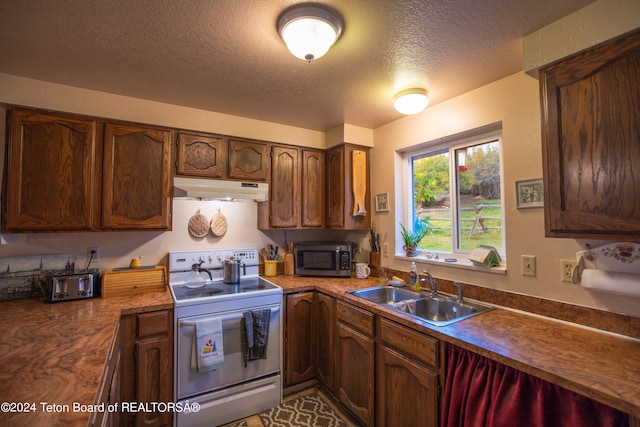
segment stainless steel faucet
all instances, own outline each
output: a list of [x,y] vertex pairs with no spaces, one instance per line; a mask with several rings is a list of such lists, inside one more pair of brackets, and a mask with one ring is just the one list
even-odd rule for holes
[[[430,291],[430,296],[434,298],[437,294],[437,285],[435,280],[431,274],[425,270],[423,270],[423,275],[424,273],[427,277],[428,282]],[[421,282],[425,281],[425,279],[422,279]]]
[[454,282],[455,287],[456,285],[458,295],[457,300],[459,303],[463,303],[463,295],[464,287],[462,283],[458,282]]
[[212,273],[207,269],[201,267],[202,263],[203,265],[204,260],[200,260],[200,261],[201,262],[192,264],[192,271],[203,272],[207,273],[209,277],[210,281],[214,280],[213,279]]

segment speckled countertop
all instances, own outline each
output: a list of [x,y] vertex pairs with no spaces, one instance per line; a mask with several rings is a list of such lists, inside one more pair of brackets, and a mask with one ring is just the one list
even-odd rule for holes
[[[0,426],[73,426],[86,424],[89,414],[70,411],[59,413],[45,411],[41,403],[65,405],[94,403],[110,346],[121,314],[128,314],[172,308],[173,304],[170,291],[129,297],[84,300],[54,304],[44,304],[40,301],[22,300],[0,302],[0,402],[36,403],[36,411],[22,414],[0,412]],[[318,290],[435,337],[462,347],[597,400],[640,418],[640,342],[544,318],[532,316],[509,310],[499,309],[444,327],[436,327],[347,294],[349,290],[379,285],[377,279],[328,279],[278,275],[267,279],[282,287],[286,293]]]
[[46,304],[38,300],[21,300],[0,302],[0,403],[16,402],[12,409],[23,412],[7,412],[4,405],[0,414],[0,426],[78,426],[86,424],[90,414],[82,411],[74,412],[73,403],[88,405],[94,404],[110,347],[121,314],[129,314],[173,308],[171,293],[167,292],[145,294],[131,297],[97,298],[52,304]]
[[345,293],[350,290],[380,285],[377,279],[328,279],[278,275],[266,278],[284,289],[285,293],[297,292],[315,289],[348,302],[442,340],[459,346],[609,405],[640,419],[640,341],[541,317],[502,308],[443,327],[433,326]]

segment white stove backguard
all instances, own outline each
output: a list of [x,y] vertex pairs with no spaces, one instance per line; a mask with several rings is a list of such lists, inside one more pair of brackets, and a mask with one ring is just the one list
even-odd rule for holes
[[[205,269],[214,270],[222,269],[223,261],[233,256],[235,259],[239,259],[246,264],[247,268],[252,267],[257,267],[259,263],[259,253],[257,248],[241,248],[239,249],[233,249],[180,251],[175,251],[169,252],[169,272],[188,271],[192,269],[192,265],[202,263],[200,267]],[[257,269],[255,274],[257,276]]]

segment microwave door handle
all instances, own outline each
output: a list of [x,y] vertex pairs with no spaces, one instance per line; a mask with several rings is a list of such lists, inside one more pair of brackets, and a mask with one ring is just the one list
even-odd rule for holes
[[340,250],[336,248],[335,255],[336,272],[337,276],[340,272],[340,261],[339,263],[340,257]]

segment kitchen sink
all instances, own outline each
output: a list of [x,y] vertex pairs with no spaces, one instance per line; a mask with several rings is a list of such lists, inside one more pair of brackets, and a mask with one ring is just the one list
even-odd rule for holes
[[387,305],[402,301],[421,298],[421,293],[415,292],[405,289],[397,288],[389,286],[378,286],[376,287],[368,288],[350,291],[348,293],[367,300],[374,303]]
[[456,297],[438,293],[435,297],[425,292],[418,292],[386,286],[372,287],[348,292],[348,293],[394,310],[400,311],[407,315],[436,326],[444,326],[493,310],[492,306],[466,300],[460,302]]

